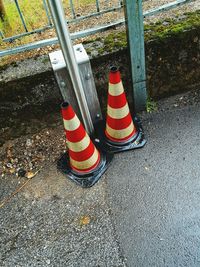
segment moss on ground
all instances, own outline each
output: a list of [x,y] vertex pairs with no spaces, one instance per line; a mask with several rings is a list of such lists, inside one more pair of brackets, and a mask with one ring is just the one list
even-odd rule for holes
[[[186,13],[181,16],[175,18],[171,18],[160,20],[155,23],[145,24],[144,28],[145,43],[151,40],[163,41],[167,38],[177,37],[181,38],[184,37],[184,32],[188,31],[188,30],[196,28],[200,29],[200,10],[192,13]],[[122,49],[127,48],[127,40],[125,31],[121,31],[116,33],[114,32],[106,36],[103,40],[103,47],[97,48],[98,55],[102,55]],[[88,48],[87,51],[91,55],[91,48]],[[97,41],[93,39],[92,42]]]
[[159,21],[153,25],[147,25],[145,28],[145,40],[147,41],[153,39],[163,40],[164,39],[168,37],[174,37],[178,36],[181,37],[183,32],[190,30],[194,28],[200,28],[200,10],[197,11],[193,13],[186,13],[180,18],[178,17],[176,18]]

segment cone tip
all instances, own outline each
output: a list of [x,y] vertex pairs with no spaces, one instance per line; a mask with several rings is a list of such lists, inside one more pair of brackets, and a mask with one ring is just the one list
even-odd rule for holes
[[119,71],[119,68],[116,66],[111,66],[110,68],[110,72],[113,73],[115,73]]
[[70,104],[66,101],[64,101],[61,105],[62,110],[63,109],[67,108]]
[[120,76],[119,68],[115,66],[111,66],[110,69],[109,77],[109,81],[111,84],[115,84],[119,83],[121,79]]

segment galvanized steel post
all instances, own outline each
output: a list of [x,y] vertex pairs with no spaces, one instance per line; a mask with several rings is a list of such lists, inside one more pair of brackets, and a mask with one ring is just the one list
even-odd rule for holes
[[67,68],[69,72],[76,96],[77,100],[83,120],[86,129],[89,134],[93,133],[94,129],[91,117],[87,103],[85,94],[83,88],[82,82],[81,80],[79,71],[74,52],[71,41],[70,35],[69,33],[67,24],[61,0],[48,0],[49,7],[52,15],[58,38],[60,42],[61,47],[66,64]]
[[125,11],[127,30],[127,36],[129,49],[130,51],[131,69],[133,88],[133,92],[135,108],[136,111],[144,110],[146,106],[147,93],[146,92],[146,76],[145,63],[144,40],[144,32],[143,19],[142,4],[142,0],[125,0]]

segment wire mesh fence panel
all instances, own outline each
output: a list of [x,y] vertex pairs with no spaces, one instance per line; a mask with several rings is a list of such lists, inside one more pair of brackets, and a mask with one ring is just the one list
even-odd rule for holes
[[[26,0],[0,0],[4,4],[5,12],[4,20],[0,19],[0,46],[1,50],[10,49],[14,49],[20,45],[27,45],[20,50],[15,51],[21,51],[53,44],[56,40],[49,41],[49,38],[55,38],[55,32],[52,23],[48,7],[47,0],[38,0],[34,1]],[[109,29],[113,26],[121,25],[124,24],[124,11],[123,0],[62,0],[70,31],[76,38],[83,37]],[[154,15],[159,13],[182,5],[182,13],[189,11],[194,7],[193,3],[200,8],[200,1],[196,0],[178,0],[174,1],[164,0],[143,0],[143,14],[147,22],[150,18],[153,21],[160,18],[159,16],[163,17],[165,15]],[[4,56],[5,52],[0,52],[0,56]],[[35,41],[40,42],[34,45]],[[6,55],[10,53],[9,51]]]
[[[2,36],[4,41],[12,41],[18,38],[35,33],[44,31],[52,26],[51,20],[48,8],[47,1],[45,0],[30,1],[28,0],[16,0],[12,1],[8,0],[4,0],[5,11],[6,13],[7,21],[0,21],[1,36]],[[69,23],[77,23],[83,20],[88,20],[92,17],[97,17],[102,14],[112,12],[116,9],[116,10],[121,9],[121,5],[120,5],[118,0],[111,1],[103,0],[105,1],[93,0],[70,0],[68,1],[63,1],[64,8],[65,10],[66,18]],[[96,24],[98,24],[98,20],[96,20]],[[86,27],[89,23],[85,23]]]
[[0,25],[2,33],[5,39],[10,37],[10,41],[11,40],[15,39],[15,36],[19,37],[36,32],[43,31],[51,25],[50,17],[46,1],[42,0],[33,1],[23,0],[18,0],[12,1],[6,0],[8,1],[4,1],[5,10],[7,19],[6,22],[0,21]]

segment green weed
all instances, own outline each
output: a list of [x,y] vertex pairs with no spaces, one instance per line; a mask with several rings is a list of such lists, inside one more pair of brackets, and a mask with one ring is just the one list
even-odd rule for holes
[[[28,31],[31,31],[35,29],[41,28],[47,25],[48,21],[43,4],[42,0],[33,1],[27,0],[19,0],[18,2],[23,16],[27,27]],[[19,34],[26,31],[25,30],[25,29],[20,18],[17,8],[14,1],[6,0],[4,2],[4,3],[7,19],[3,23],[0,19],[0,29],[6,37],[10,37],[10,36]],[[80,6],[84,5],[88,5],[95,2],[92,0],[83,0],[77,1],[79,0],[75,1],[74,2],[74,6],[75,10]],[[63,2],[64,6],[65,12],[68,18],[70,18],[71,14],[71,10],[70,8],[69,1],[66,0]]]
[[149,97],[148,97],[146,105],[146,109],[148,113],[151,113],[158,110],[157,104],[154,100]]

